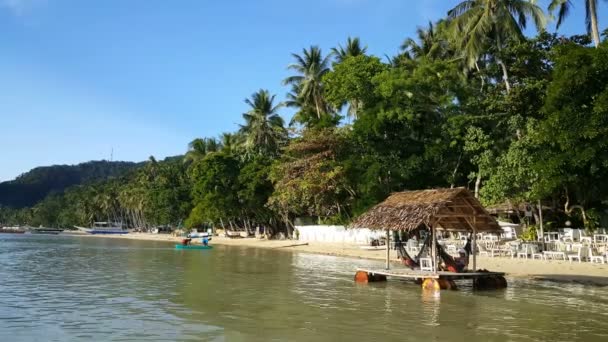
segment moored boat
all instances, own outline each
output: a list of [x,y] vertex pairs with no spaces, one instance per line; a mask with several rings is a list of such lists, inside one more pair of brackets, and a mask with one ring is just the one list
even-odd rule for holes
[[175,247],[175,249],[186,250],[206,250],[214,248],[212,246],[196,245],[188,245],[176,244]]
[[0,233],[15,234],[21,234],[25,233],[25,229],[23,229],[20,227],[14,226],[16,227],[3,227],[0,229]]
[[130,232],[121,226],[112,225],[107,222],[94,222],[94,226],[90,228],[75,226],[78,230],[83,231],[90,234],[126,234]]
[[37,228],[33,228],[29,229],[29,232],[32,234],[45,234],[56,235],[62,232],[63,232],[64,229],[58,228],[48,228],[41,227]]

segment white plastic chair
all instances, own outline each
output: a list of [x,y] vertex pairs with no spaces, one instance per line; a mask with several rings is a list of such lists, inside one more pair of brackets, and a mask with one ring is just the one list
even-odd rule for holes
[[570,263],[572,263],[574,259],[577,259],[580,264],[582,260],[582,259],[586,257],[587,255],[586,251],[587,252],[589,248],[579,247],[577,253],[573,254],[568,254],[568,258]]
[[423,271],[427,271],[432,272],[433,270],[432,259],[430,258],[421,258],[419,259],[420,265],[420,270]]
[[589,249],[589,258],[591,263],[593,263],[597,262],[603,264],[607,261],[606,260],[603,255],[595,255],[594,253],[594,249],[590,248]]
[[489,256],[493,257],[494,255],[489,252],[483,244],[481,244],[477,243],[477,249],[479,256]]

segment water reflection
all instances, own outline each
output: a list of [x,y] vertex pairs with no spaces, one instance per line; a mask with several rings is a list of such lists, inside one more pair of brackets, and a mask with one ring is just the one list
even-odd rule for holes
[[384,267],[382,262],[250,248],[216,246],[213,251],[177,251],[168,243],[102,239],[30,236],[21,238],[0,238],[0,341],[63,340],[237,340],[257,341],[280,340],[381,340],[492,341],[599,341],[607,339],[608,288],[529,281],[518,278],[508,279],[510,287],[503,291],[474,292],[466,283],[458,283],[459,291],[423,292],[419,286],[410,282],[394,281],[362,285],[352,282],[356,267]]

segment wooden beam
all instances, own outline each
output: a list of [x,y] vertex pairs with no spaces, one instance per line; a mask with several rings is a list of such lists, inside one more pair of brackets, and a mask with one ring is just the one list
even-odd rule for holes
[[436,263],[437,262],[436,245],[437,241],[436,240],[436,230],[435,225],[431,225],[431,241],[432,245],[431,248],[432,268],[433,272],[435,273],[437,272],[437,268]]
[[472,246],[473,260],[473,269],[476,273],[477,269],[476,264],[476,223],[475,218],[474,216],[473,226],[472,224],[473,228]]
[[385,231],[387,232],[386,247],[386,270],[389,270],[390,268],[390,230],[388,229]]
[[447,218],[452,217],[470,217],[470,218],[474,217],[478,217],[482,218],[487,216],[485,215],[476,215],[460,213],[455,213],[453,214],[442,214],[434,215],[434,217],[442,218],[447,217]]

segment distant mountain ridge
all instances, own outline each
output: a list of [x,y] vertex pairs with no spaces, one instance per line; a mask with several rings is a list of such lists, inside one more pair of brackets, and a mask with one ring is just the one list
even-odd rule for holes
[[33,169],[19,176],[15,180],[0,182],[0,206],[19,208],[31,206],[43,199],[50,193],[55,192],[62,192],[70,186],[105,180],[105,179],[122,176],[128,172],[141,166],[144,163],[140,163],[117,161],[92,161],[75,165],[58,165],[39,167]]

